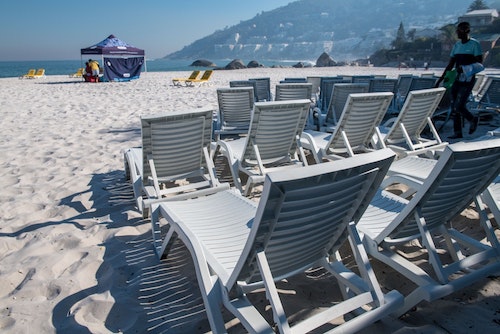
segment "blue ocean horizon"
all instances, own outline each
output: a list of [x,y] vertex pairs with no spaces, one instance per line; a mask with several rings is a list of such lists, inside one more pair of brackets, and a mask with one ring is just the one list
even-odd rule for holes
[[[0,78],[18,77],[27,73],[29,69],[33,69],[44,68],[46,75],[69,75],[76,72],[77,68],[84,67],[86,59],[80,60],[54,60],[32,61],[0,61]],[[155,59],[146,61],[146,67],[143,66],[142,72],[190,71],[197,68],[190,66],[195,60],[179,60]],[[269,61],[259,61],[262,65],[269,67],[274,65],[291,66],[299,61],[281,61],[271,60]],[[231,59],[221,59],[217,60],[210,60],[218,67],[224,67],[233,60]],[[243,60],[245,64],[250,61]]]

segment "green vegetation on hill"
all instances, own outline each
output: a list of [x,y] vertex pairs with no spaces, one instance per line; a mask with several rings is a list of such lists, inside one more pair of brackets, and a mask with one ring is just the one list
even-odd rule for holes
[[388,46],[394,38],[394,29],[401,21],[412,27],[431,28],[455,21],[458,15],[465,12],[471,0],[407,0],[403,1],[383,0],[300,0],[268,12],[262,12],[253,18],[230,27],[226,27],[196,41],[180,50],[164,57],[170,59],[250,59],[263,60],[314,60],[325,51],[337,61],[350,60],[367,57],[375,51]]
[[[403,25],[401,22],[396,38],[391,44],[391,49],[383,48],[375,52],[369,57],[370,63],[376,66],[407,66],[411,67],[415,66],[422,67],[425,63],[437,65],[446,64],[449,59],[449,52],[457,40],[454,24],[449,24],[440,28],[440,35],[436,37],[424,37],[414,38],[411,32],[404,34]],[[491,43],[500,38],[500,19],[496,19],[491,25],[472,31],[471,35],[476,39]],[[485,54],[484,62],[485,66],[490,67],[500,68],[500,46],[495,46]]]

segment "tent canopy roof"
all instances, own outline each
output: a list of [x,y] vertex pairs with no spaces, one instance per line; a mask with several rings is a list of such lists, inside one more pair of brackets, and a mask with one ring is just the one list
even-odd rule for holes
[[101,55],[124,56],[144,56],[145,53],[144,50],[134,47],[112,35],[111,35],[102,41],[96,44],[86,48],[81,49],[81,55]]

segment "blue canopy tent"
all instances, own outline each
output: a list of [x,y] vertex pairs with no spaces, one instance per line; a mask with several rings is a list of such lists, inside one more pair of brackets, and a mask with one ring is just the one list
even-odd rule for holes
[[140,76],[142,65],[146,66],[145,59],[145,51],[130,45],[110,34],[107,38],[100,42],[87,48],[81,49],[81,57],[87,56],[91,59],[98,60],[96,56],[100,57],[100,64],[103,69],[103,81],[128,81],[139,78]]

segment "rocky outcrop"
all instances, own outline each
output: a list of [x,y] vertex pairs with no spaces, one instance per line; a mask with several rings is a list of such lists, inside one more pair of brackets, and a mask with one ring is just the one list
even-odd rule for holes
[[234,69],[242,69],[246,68],[246,67],[241,59],[235,59],[225,66],[225,69],[231,70]]
[[216,64],[208,60],[205,60],[201,59],[193,62],[190,66],[203,67],[216,67]]
[[336,66],[337,64],[330,55],[325,52],[323,52],[319,57],[316,62],[316,67],[327,67]]
[[247,68],[254,68],[263,67],[265,66],[261,64],[255,60],[250,61],[247,65]]

